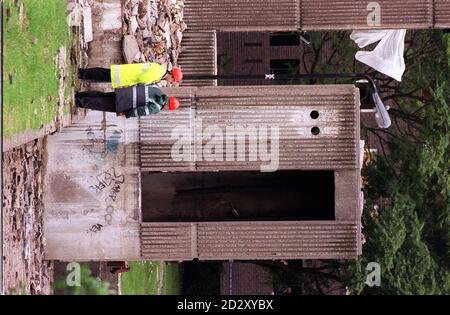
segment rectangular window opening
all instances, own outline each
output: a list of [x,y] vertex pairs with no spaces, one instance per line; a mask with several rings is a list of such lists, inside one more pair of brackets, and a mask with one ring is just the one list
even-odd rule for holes
[[271,59],[270,62],[271,73],[278,74],[294,74],[298,73],[298,71],[300,64],[300,60],[298,59]]
[[298,33],[272,33],[270,36],[270,46],[299,46],[300,44],[300,37]]
[[264,173],[257,171],[196,172],[176,173],[152,173],[142,174],[142,203],[143,221],[148,222],[195,222],[228,221],[263,221],[334,220],[335,214],[335,202],[334,171],[295,171],[279,171],[271,173]]

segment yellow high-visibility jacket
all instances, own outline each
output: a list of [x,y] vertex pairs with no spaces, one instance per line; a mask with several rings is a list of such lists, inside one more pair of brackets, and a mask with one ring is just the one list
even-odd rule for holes
[[142,63],[138,64],[131,64],[111,65],[111,80],[113,88],[117,88],[133,86],[139,84],[153,84],[158,82],[164,77],[167,71],[165,67],[157,63]]

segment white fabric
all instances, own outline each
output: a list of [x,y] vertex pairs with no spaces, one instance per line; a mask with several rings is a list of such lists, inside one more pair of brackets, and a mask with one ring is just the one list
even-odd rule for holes
[[404,43],[406,32],[403,28],[402,30],[369,30],[353,31],[350,37],[357,44],[359,48],[363,48],[370,44],[380,41],[373,51],[358,51],[355,56],[357,60],[394,79],[400,81],[405,70],[404,53]]

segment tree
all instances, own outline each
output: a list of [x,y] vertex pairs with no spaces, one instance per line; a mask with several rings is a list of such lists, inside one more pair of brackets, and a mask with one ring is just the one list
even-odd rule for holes
[[[445,81],[435,87],[430,87],[429,94],[432,101],[423,105],[424,111],[420,118],[421,122],[413,137],[406,134],[395,133],[385,139],[388,151],[387,157],[378,156],[373,163],[368,166],[364,173],[367,182],[365,212],[363,217],[364,231],[368,241],[363,248],[363,256],[358,260],[348,265],[347,277],[345,281],[353,293],[412,294],[450,294],[450,281],[448,253],[450,213],[449,208],[449,199],[450,179],[448,165],[450,151],[449,140],[449,132],[448,83]],[[370,262],[380,263],[382,282],[381,287],[370,288],[364,285],[366,275],[365,266]]]
[[[322,284],[338,276],[351,293],[358,294],[450,294],[449,257],[450,192],[449,161],[449,56],[448,50],[449,36],[438,30],[423,30],[407,32],[405,55],[406,70],[401,83],[354,61],[355,46],[350,42],[347,32],[312,33],[310,46],[303,51],[301,73],[343,72],[363,72],[375,79],[383,100],[389,107],[393,124],[388,130],[362,126],[362,135],[377,140],[376,147],[382,153],[372,158],[373,162],[364,169],[363,176],[367,184],[364,189],[366,202],[362,219],[366,241],[361,259],[349,262],[334,262],[337,266],[322,270],[308,270],[292,267],[271,267],[283,279],[306,283],[316,283],[320,294]],[[365,284],[367,275],[366,267],[369,262],[378,262],[381,267],[381,287],[370,287]],[[310,84],[325,83],[331,80],[311,80]]]

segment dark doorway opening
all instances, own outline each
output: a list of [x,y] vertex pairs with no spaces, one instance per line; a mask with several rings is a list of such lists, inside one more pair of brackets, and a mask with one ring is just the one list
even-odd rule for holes
[[264,173],[253,171],[234,171],[232,172],[199,172],[177,173],[154,173],[142,174],[142,205],[143,221],[148,222],[191,222],[214,221],[249,221],[312,220],[334,220],[334,173],[330,171],[281,171],[270,173]]

